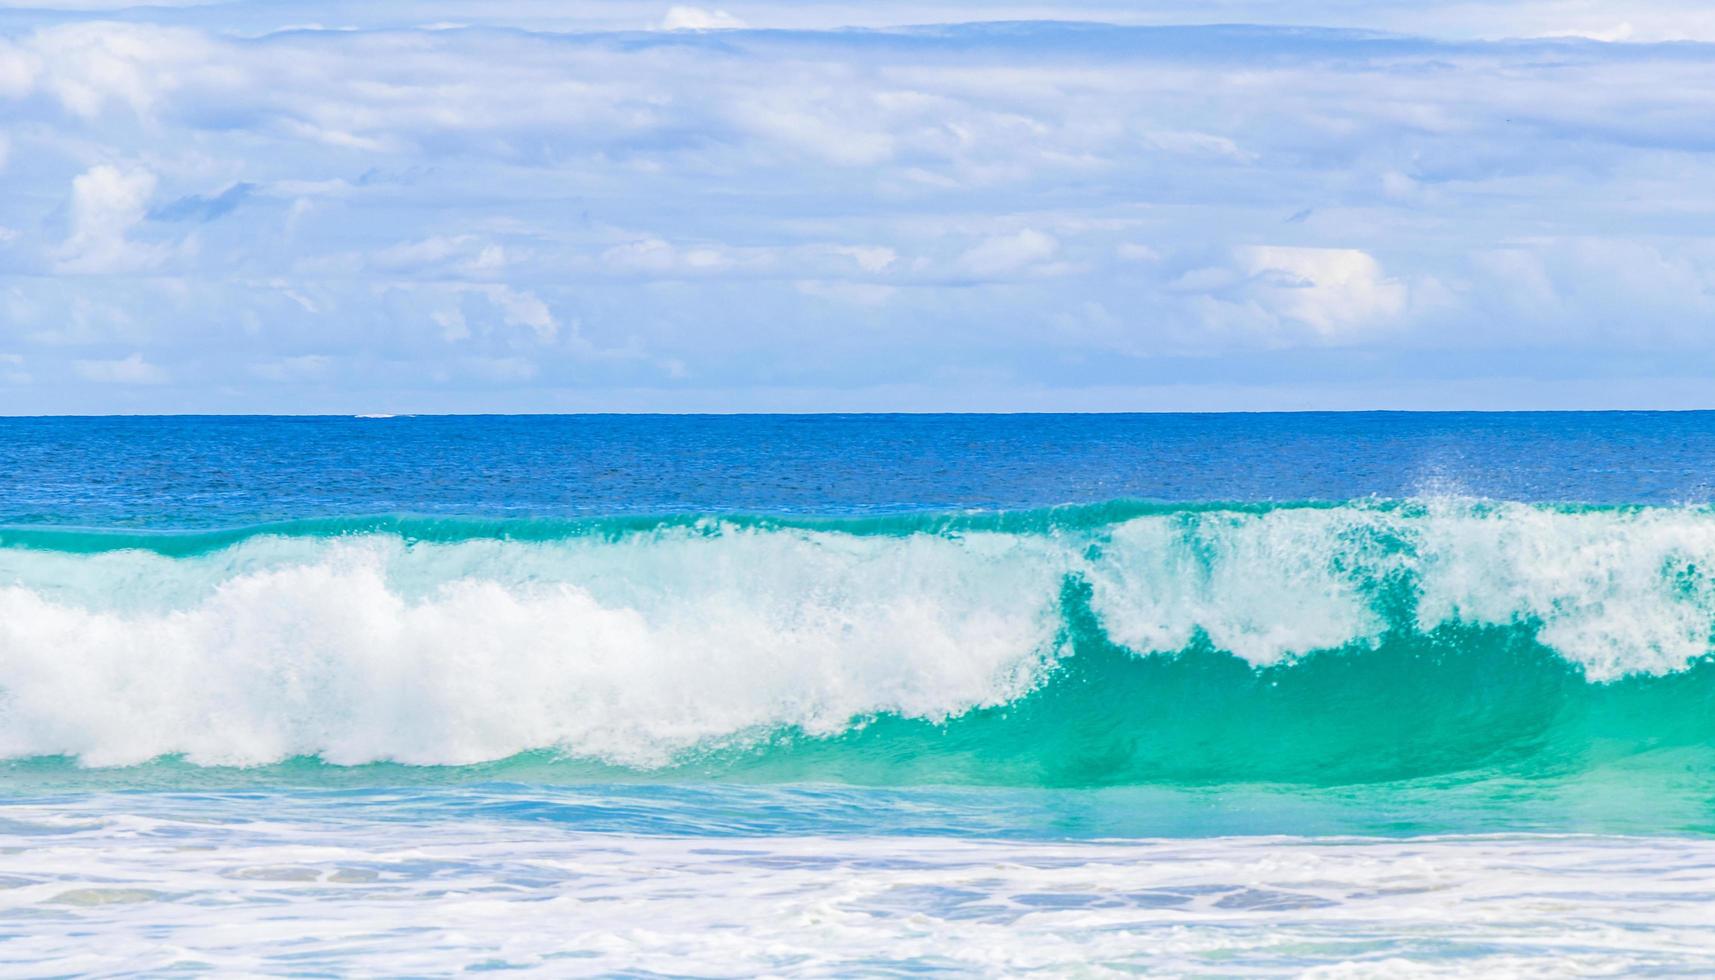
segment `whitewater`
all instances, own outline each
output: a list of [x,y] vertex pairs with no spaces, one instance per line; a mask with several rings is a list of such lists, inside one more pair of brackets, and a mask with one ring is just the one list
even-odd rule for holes
[[[289,800],[266,814],[240,800],[152,797],[144,801],[17,807],[13,834],[29,834],[30,848],[9,860],[0,916],[31,923],[0,944],[0,967],[15,973],[49,960],[81,974],[146,973],[435,975],[494,970],[560,975],[998,974],[1384,977],[1699,975],[1709,966],[1707,906],[1715,841],[1692,839],[1491,836],[1410,839],[1245,837],[1109,841],[977,839],[911,836],[726,836],[583,832],[552,820],[457,809],[458,819],[401,809],[395,798],[346,798],[340,807]],[[497,812],[510,801],[503,793],[418,796],[422,811],[487,796]],[[574,814],[578,799],[556,805]]]
[[[308,757],[333,765],[462,766],[523,756],[617,774],[691,768],[706,776],[817,775],[868,782],[1113,783],[1234,778],[1304,781],[1426,775],[1482,765],[1509,752],[1562,763],[1570,752],[1698,744],[1711,733],[1709,654],[1715,610],[1715,513],[1703,508],[1577,508],[1433,500],[1320,506],[1170,507],[1119,504],[1000,515],[924,515],[859,522],[728,519],[523,524],[390,520],[202,535],[0,531],[0,758],[65,757],[84,767],[134,766],[168,758],[194,765],[250,767]],[[1411,722],[1423,728],[1411,745],[1385,746],[1383,726]],[[1476,716],[1504,728],[1467,747],[1459,727]],[[1248,750],[1237,733],[1268,724],[1273,735]],[[1195,684],[1203,707],[1163,705]]]
[[1700,482],[1715,466],[1715,418],[1625,416],[672,419],[0,420],[0,427],[0,695],[0,972],[444,974],[488,968],[566,974],[1125,973],[1364,976],[1701,974],[1714,970],[1715,756],[1715,516]]

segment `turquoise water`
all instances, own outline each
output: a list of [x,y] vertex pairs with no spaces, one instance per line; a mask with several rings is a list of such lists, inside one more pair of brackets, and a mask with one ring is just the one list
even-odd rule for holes
[[[337,519],[212,532],[120,532],[30,528],[0,533],[6,711],[0,722],[12,787],[441,786],[460,783],[827,784],[884,787],[1162,788],[1155,810],[1225,785],[1254,800],[1288,793],[1335,829],[1455,832],[1482,828],[1708,830],[1715,787],[1715,666],[1707,656],[1715,607],[1715,513],[1699,507],[1606,507],[1435,500],[1292,505],[1109,504],[1020,512],[823,519],[717,518],[566,520]],[[1603,794],[1653,799],[1647,821],[1629,807],[1589,805]],[[1289,833],[1290,819],[1270,815],[1248,829]]]
[[[864,969],[877,915],[927,916],[950,953],[902,952],[890,969],[1063,970],[1095,960],[1128,969],[1181,960],[1167,936],[1193,929],[1191,973],[1231,957],[1237,972],[1404,960],[1461,969],[1533,969],[1584,960],[1589,970],[1697,970],[1709,938],[1690,909],[1715,887],[1715,864],[1700,851],[1715,823],[1715,513],[1698,495],[1715,442],[1715,418],[1625,416],[714,420],[334,420],[6,421],[0,515],[0,834],[59,855],[0,889],[0,921],[62,923],[0,941],[0,961],[27,973],[97,930],[129,951],[98,970],[284,970],[259,947],[199,938],[212,910],[281,908],[326,939],[303,954],[314,969],[421,972],[497,961],[555,973],[574,952],[594,971],[724,972]],[[519,900],[620,901],[681,916],[675,932],[528,944],[514,963],[479,909],[446,903],[461,888]],[[827,919],[785,921],[767,944],[729,949],[686,940],[771,915],[768,869],[788,869]],[[579,867],[619,848],[627,875],[688,876],[685,892],[583,895]],[[443,961],[412,961],[387,902],[401,893],[449,922]],[[1428,922],[1533,921],[1546,894],[1565,905],[1548,939],[1525,930],[1470,944]],[[1120,841],[1213,868],[1187,878],[1112,861]],[[1632,907],[1668,851],[1695,856],[1657,905]],[[698,874],[731,874],[731,888],[688,902]],[[361,941],[314,909],[346,900]],[[162,958],[146,940],[166,929],[194,951]],[[1604,946],[1575,931],[1621,920],[1630,931]],[[980,874],[996,861],[1034,869],[1023,882]],[[734,847],[741,866],[691,870]],[[1034,922],[1067,944],[1047,960]],[[697,506],[671,507],[674,486],[692,487]],[[930,859],[983,848],[974,865]]]

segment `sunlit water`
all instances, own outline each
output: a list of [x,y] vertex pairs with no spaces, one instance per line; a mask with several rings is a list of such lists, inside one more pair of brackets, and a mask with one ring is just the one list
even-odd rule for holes
[[716,419],[0,420],[0,969],[13,974],[448,974],[471,970],[692,975],[918,973],[1701,975],[1715,972],[1715,509],[1715,415],[1376,416]]
[[1317,971],[1334,976],[1704,973],[1715,966],[1715,840],[1684,838],[1496,835],[1399,839],[1268,836],[1115,840],[1008,840],[939,836],[678,835],[592,832],[561,822],[482,815],[434,816],[437,801],[465,810],[472,800],[421,798],[400,813],[388,798],[315,800],[261,794],[236,797],[94,797],[7,807],[5,872],[0,882],[0,965],[15,972],[146,972],[435,974],[474,970],[734,976],[784,972],[1130,972],[1218,975]]

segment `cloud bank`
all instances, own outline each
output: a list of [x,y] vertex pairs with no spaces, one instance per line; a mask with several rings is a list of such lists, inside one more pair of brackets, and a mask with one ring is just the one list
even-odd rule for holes
[[[0,12],[0,410],[9,412],[1494,407],[1707,406],[1704,378],[1715,364],[1709,211],[1715,48],[1699,43],[1589,40],[1538,15],[1534,39],[1486,38],[1452,8],[1414,7],[1423,36],[1311,27],[988,21],[1013,8],[947,7],[945,25],[846,29],[820,4],[821,25],[790,24],[790,7],[593,4],[590,11],[635,26],[555,24],[550,6],[514,5],[517,23],[471,22],[490,7],[384,3],[353,26],[310,4]],[[1391,4],[1323,4],[1328,22],[1397,19]],[[1668,24],[1660,6],[1627,10],[1632,24]],[[262,10],[307,18],[257,29]]]

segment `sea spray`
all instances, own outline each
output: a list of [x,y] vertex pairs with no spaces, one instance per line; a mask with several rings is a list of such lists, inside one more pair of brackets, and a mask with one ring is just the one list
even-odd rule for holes
[[188,535],[11,530],[0,538],[0,755],[13,760],[65,757],[98,768],[167,759],[194,766],[261,766],[306,757],[337,766],[395,763],[442,768],[501,763],[579,776],[1081,786],[1268,781],[1320,785],[1438,776],[1555,775],[1661,749],[1707,753],[1715,727],[1715,669],[1707,659],[1715,613],[1715,514],[1706,509],[1561,507],[1435,499],[1322,505],[1105,505],[1026,512],[803,521],[745,517],[512,522],[363,518]]

